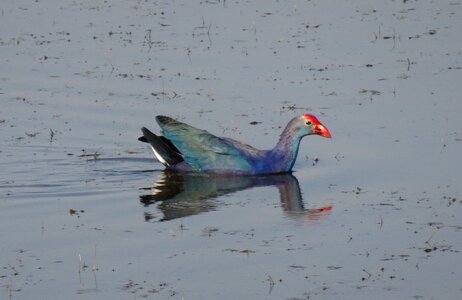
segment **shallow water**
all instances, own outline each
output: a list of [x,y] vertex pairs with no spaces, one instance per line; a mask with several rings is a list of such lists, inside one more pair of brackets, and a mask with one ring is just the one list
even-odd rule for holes
[[[327,3],[323,1],[260,2],[176,1],[142,2],[134,1],[7,1],[2,4],[0,23],[0,166],[0,294],[2,299],[117,299],[159,298],[186,299],[372,299],[460,299],[462,291],[461,224],[462,215],[461,162],[462,147],[460,85],[462,77],[460,32],[462,7],[458,1],[430,3],[394,1],[372,5],[369,1]],[[156,131],[155,114],[169,115],[216,134],[238,139],[263,149],[273,147],[284,125],[295,115],[307,112],[317,115],[333,135],[332,140],[309,136],[303,140],[293,176],[230,179],[196,176],[168,176],[144,143],[137,142],[141,125]]]

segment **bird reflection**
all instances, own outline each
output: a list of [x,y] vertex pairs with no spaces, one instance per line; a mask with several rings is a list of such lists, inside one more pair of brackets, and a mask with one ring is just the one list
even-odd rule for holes
[[162,172],[155,182],[153,187],[145,188],[149,193],[140,196],[140,203],[146,207],[156,204],[157,212],[145,212],[144,216],[146,221],[166,221],[181,218],[215,210],[223,202],[217,199],[224,195],[255,187],[275,186],[279,191],[280,200],[283,211],[288,215],[295,218],[306,217],[313,219],[331,210],[332,206],[327,206],[314,209],[305,209],[304,206],[298,181],[292,174],[285,174],[261,176],[222,176],[206,174],[200,174],[192,173],[188,174],[182,173]]

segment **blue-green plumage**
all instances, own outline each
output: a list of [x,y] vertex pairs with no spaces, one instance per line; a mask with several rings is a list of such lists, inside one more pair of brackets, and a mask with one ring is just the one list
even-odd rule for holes
[[157,136],[143,127],[143,136],[139,140],[150,143],[158,159],[170,170],[183,172],[202,172],[253,175],[262,174],[285,173],[291,171],[297,157],[300,141],[304,136],[314,134],[330,138],[330,133],[314,116],[306,114],[292,119],[282,133],[276,146],[270,150],[259,150],[251,146],[229,138],[218,137],[204,130],[199,129],[165,116],[157,116],[156,120],[162,130],[163,137]]

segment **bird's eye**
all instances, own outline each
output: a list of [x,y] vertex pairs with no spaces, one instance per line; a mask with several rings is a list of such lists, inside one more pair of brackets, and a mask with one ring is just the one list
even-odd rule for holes
[[308,124],[308,126],[312,124],[312,122],[311,121],[307,121],[306,124],[307,126]]

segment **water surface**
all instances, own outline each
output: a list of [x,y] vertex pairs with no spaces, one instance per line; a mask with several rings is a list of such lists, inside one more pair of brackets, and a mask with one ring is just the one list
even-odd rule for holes
[[[226,1],[150,1],[47,1],[6,1],[2,6],[0,22],[0,167],[0,294],[2,299],[138,299],[371,299],[459,299],[461,295],[461,145],[461,3],[445,1],[436,3],[345,1],[334,4],[323,1],[256,2]],[[293,116],[308,112],[317,115],[334,136],[331,140],[305,137],[292,175],[231,179],[167,175],[145,144],[136,141],[143,125],[157,132],[154,115],[169,115],[189,124],[266,149],[274,146],[283,127]]]

